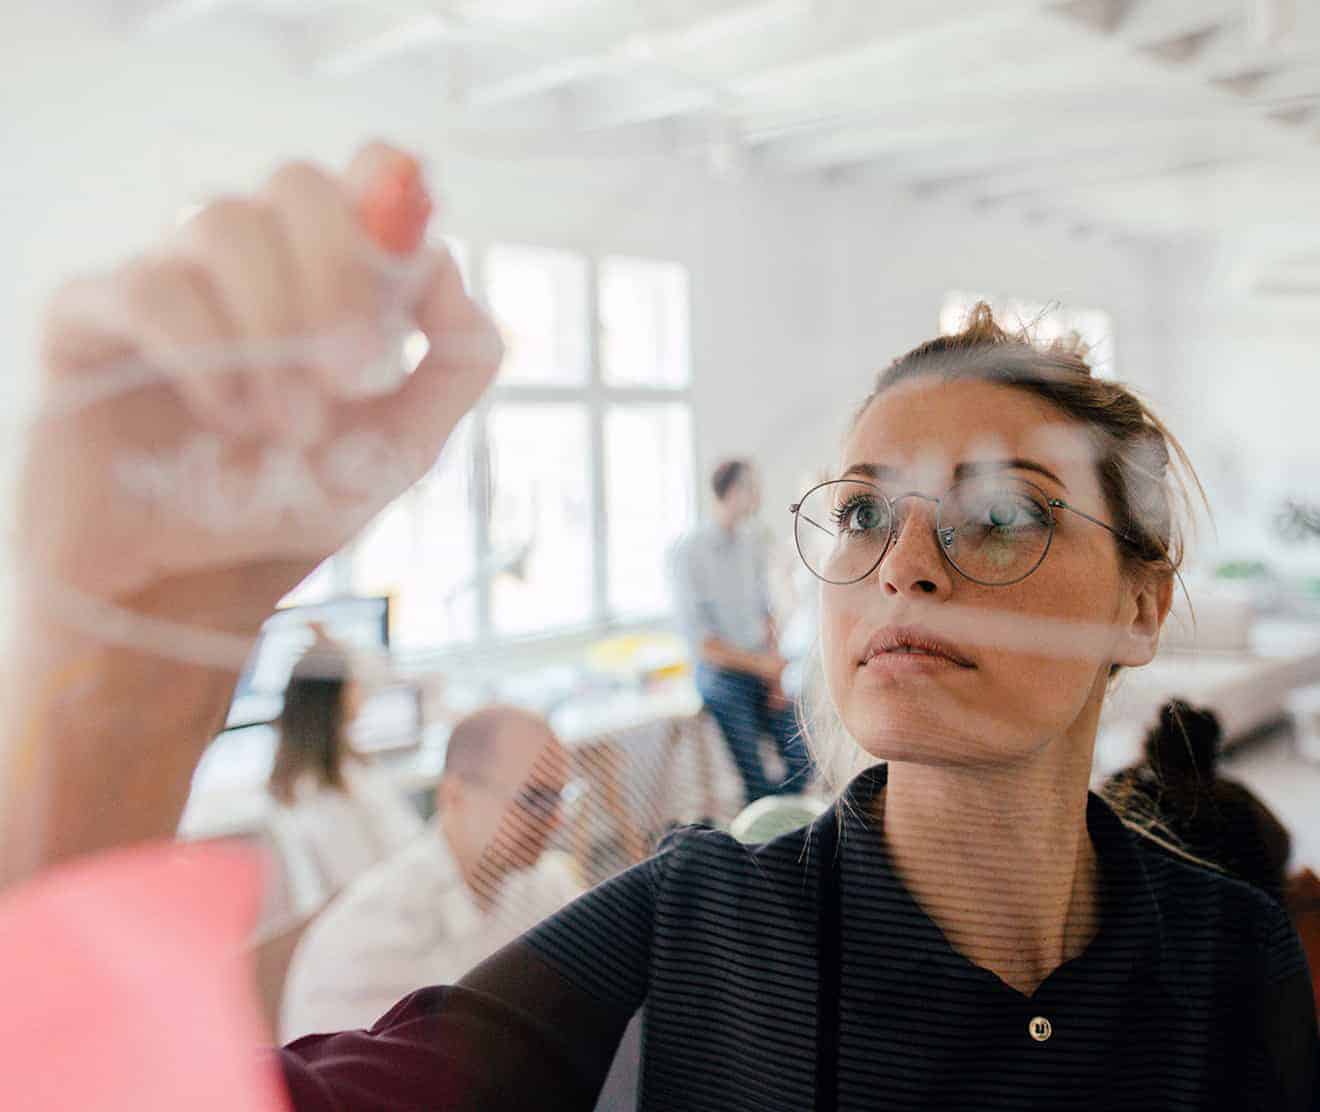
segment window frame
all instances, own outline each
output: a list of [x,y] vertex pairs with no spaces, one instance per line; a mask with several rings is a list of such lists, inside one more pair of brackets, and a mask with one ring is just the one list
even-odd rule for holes
[[[582,385],[508,384],[495,381],[471,412],[470,467],[475,567],[484,567],[491,558],[491,494],[490,419],[493,410],[504,404],[584,407],[587,413],[591,509],[591,612],[583,622],[526,634],[501,634],[494,628],[491,578],[482,575],[476,583],[476,633],[473,639],[442,643],[424,651],[428,659],[457,654],[481,659],[510,646],[570,644],[621,631],[657,628],[669,620],[667,607],[652,615],[631,613],[625,617],[610,606],[609,526],[605,464],[605,428],[607,412],[614,406],[681,405],[687,408],[692,433],[690,491],[694,516],[700,503],[698,424],[693,398],[692,272],[685,259],[590,248],[580,244],[502,237],[454,236],[467,264],[466,277],[475,300],[490,312],[486,274],[490,249],[499,246],[531,247],[573,253],[584,261],[586,289],[584,303],[588,375]],[[690,372],[683,386],[615,386],[607,383],[603,359],[600,283],[602,265],[611,258],[676,263],[687,270],[687,341]],[[361,535],[331,558],[331,591],[336,595],[353,594],[354,562],[363,539]],[[410,500],[411,489],[400,497]]]

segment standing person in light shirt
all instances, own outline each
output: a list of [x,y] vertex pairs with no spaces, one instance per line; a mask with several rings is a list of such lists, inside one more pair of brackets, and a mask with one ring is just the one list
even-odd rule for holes
[[[761,503],[760,480],[752,463],[732,458],[715,467],[711,481],[715,502],[712,516],[678,541],[669,557],[676,613],[696,664],[696,681],[706,706],[719,725],[743,781],[747,803],[773,792],[805,790],[811,767],[799,731],[794,704],[784,693],[781,681],[787,662],[779,652],[769,593],[768,545],[754,525]],[[761,738],[771,736],[787,768],[782,780],[771,781],[760,756]]]
[[437,788],[437,815],[434,827],[350,885],[308,929],[293,958],[282,1007],[281,1036],[287,1040],[322,1031],[367,1027],[418,984],[451,982],[517,936],[582,893],[582,887],[565,855],[546,849],[560,823],[564,801],[579,789],[568,777],[568,756],[547,723],[537,715],[510,706],[489,706],[466,717],[455,726],[448,743],[444,773]]

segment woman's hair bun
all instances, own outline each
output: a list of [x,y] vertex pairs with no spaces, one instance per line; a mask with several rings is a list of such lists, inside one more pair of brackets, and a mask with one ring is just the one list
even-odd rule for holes
[[1216,715],[1211,710],[1195,707],[1181,699],[1168,701],[1161,709],[1158,722],[1146,735],[1145,744],[1147,760],[1153,769],[1167,782],[1175,783],[1198,779],[1208,782],[1213,776],[1223,730]]

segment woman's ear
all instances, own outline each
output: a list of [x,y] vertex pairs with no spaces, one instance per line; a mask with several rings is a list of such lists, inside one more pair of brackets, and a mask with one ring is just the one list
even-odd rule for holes
[[1152,572],[1135,579],[1130,588],[1130,595],[1120,613],[1119,620],[1121,628],[1112,663],[1130,667],[1140,666],[1149,663],[1157,651],[1161,629],[1171,607],[1173,587],[1173,575],[1167,572]]

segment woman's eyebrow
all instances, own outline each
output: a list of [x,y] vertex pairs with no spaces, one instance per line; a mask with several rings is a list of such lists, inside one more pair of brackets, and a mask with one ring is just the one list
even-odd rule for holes
[[1024,458],[1007,459],[959,463],[955,469],[955,480],[970,476],[1007,470],[1026,470],[1038,473],[1050,479],[1066,492],[1066,484],[1051,470],[1039,462]]
[[858,462],[849,466],[839,477],[844,478],[854,475],[860,475],[868,479],[888,479],[897,477],[900,473],[899,469],[890,465],[868,462]]
[[[1006,459],[970,462],[964,462],[957,465],[954,474],[955,480],[977,475],[1007,470],[1026,470],[1035,472],[1050,479],[1066,492],[1066,484],[1051,470],[1039,462],[1025,458]],[[900,470],[890,465],[871,462],[858,462],[851,465],[841,474],[840,478],[858,475],[871,480],[892,479],[901,475]]]

